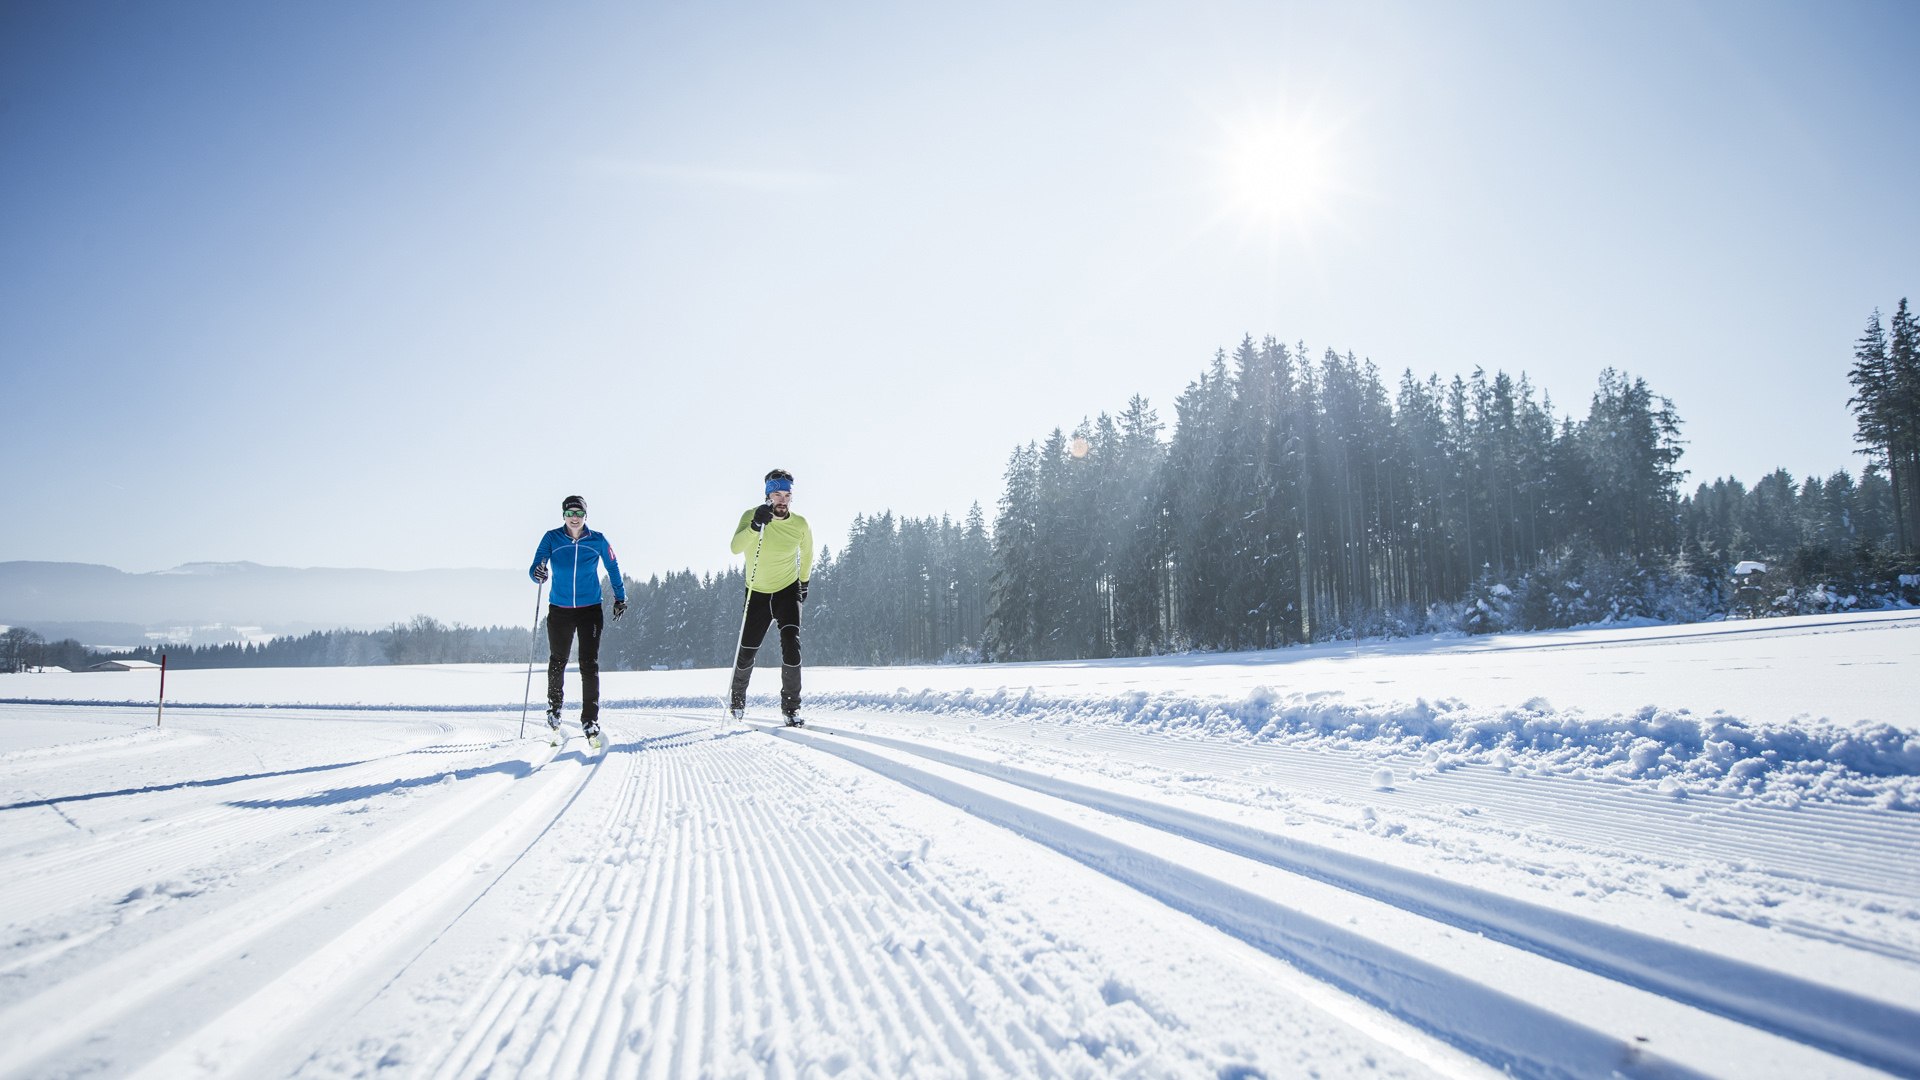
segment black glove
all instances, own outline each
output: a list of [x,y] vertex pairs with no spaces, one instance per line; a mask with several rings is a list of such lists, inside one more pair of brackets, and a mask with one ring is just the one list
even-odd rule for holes
[[764,527],[773,517],[773,509],[771,504],[762,504],[755,511],[749,526],[755,531],[761,531]]
[[545,583],[549,577],[549,568],[544,564],[538,564],[533,567],[532,574],[533,579],[538,583]]
[[617,620],[624,614],[627,609],[627,601],[623,599],[615,599],[612,606],[613,619]]
[[809,583],[803,580],[798,583],[798,601],[803,604],[806,602],[808,595]]

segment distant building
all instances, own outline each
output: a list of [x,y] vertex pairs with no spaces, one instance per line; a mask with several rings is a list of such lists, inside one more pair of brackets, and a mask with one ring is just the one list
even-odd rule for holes
[[1763,588],[1768,570],[1767,563],[1751,560],[1743,560],[1733,568],[1732,575],[1736,583],[1733,600],[1735,611],[1749,618],[1758,618],[1766,613],[1766,600]]
[[161,665],[148,661],[127,659],[106,661],[90,666],[84,670],[92,672],[125,671],[158,671]]

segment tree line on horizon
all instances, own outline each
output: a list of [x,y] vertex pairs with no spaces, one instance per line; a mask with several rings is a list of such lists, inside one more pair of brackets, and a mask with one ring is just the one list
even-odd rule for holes
[[50,666],[79,670],[107,660],[140,660],[158,663],[164,655],[170,669],[297,667],[524,661],[529,654],[530,636],[528,628],[494,627],[476,628],[422,616],[378,630],[335,629],[248,643],[234,642],[193,646],[155,645],[126,649],[94,650],[71,638],[48,643],[29,627],[13,627],[0,634],[0,674]]
[[[1561,412],[1522,375],[1476,370],[1448,381],[1404,372],[1390,391],[1372,362],[1249,336],[1214,359],[1176,400],[1171,432],[1146,398],[1012,450],[992,527],[978,503],[961,519],[857,516],[840,551],[823,548],[815,564],[802,644],[808,663],[862,664],[1079,659],[1180,651],[1267,648],[1326,639],[1445,630],[1535,629],[1612,618],[1701,619],[1732,608],[1734,564],[1753,559],[1771,564],[1769,612],[1813,612],[1913,591],[1920,496],[1920,327],[1903,298],[1886,326],[1874,311],[1849,372],[1866,469],[1798,480],[1780,469],[1751,484],[1720,477],[1683,496],[1681,421],[1672,403],[1635,376],[1603,370],[1582,416]],[[629,615],[608,623],[601,656],[608,670],[725,666],[736,644],[745,582],[740,570],[628,578]],[[167,649],[177,665],[242,666],[544,660],[543,634],[518,629],[447,626],[424,616],[383,631],[328,631],[256,645]]]

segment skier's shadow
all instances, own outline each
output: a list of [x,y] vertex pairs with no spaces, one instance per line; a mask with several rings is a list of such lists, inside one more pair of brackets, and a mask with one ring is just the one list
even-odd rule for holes
[[[491,773],[505,773],[518,779],[532,774],[533,767],[524,761],[509,760],[469,769],[378,783],[331,789],[285,800],[238,800],[229,804],[238,807],[259,809],[328,805],[370,798],[379,794],[443,782],[450,775],[458,780]],[[287,769],[180,781],[173,783],[81,793],[22,801],[0,805],[0,812],[204,787],[216,787],[262,779],[328,772],[363,765],[383,758],[374,758]],[[716,735],[696,729],[609,745],[605,752],[631,753],[706,740],[727,738],[750,733],[752,729],[733,729]],[[585,764],[590,761],[578,748],[564,755]]]
[[155,793],[201,787],[214,787],[260,779],[330,771],[358,766],[378,759],[359,760],[273,771],[180,781],[175,783],[90,792],[32,800],[0,805],[0,811],[52,806],[56,804]]
[[381,795],[441,784],[450,779],[460,781],[495,773],[504,774],[515,779],[525,778],[534,771],[533,765],[523,760],[511,759],[473,768],[320,791],[294,798],[269,800],[237,800],[227,804],[235,807],[253,809],[278,809],[332,805],[368,799]]
[[[348,769],[378,761],[436,751],[439,747],[429,746],[380,757],[226,776],[186,780],[170,783],[80,793],[0,804],[0,811],[49,807],[61,804],[243,783],[250,781]],[[269,806],[318,805],[312,796],[302,800],[278,802],[259,800],[235,802],[236,806]],[[506,762],[478,769],[456,771],[457,776],[500,770],[500,766],[520,765],[522,774],[531,771],[524,762]],[[440,782],[447,774],[437,773],[419,782]],[[335,791],[353,791],[359,788],[342,788]],[[366,785],[370,787],[390,787],[394,785]]]

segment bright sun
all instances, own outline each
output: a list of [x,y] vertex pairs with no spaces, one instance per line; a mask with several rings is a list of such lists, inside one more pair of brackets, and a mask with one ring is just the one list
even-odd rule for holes
[[1327,216],[1340,184],[1334,144],[1330,134],[1307,119],[1266,117],[1227,127],[1220,154],[1219,179],[1228,216],[1252,224],[1275,228],[1303,228]]

